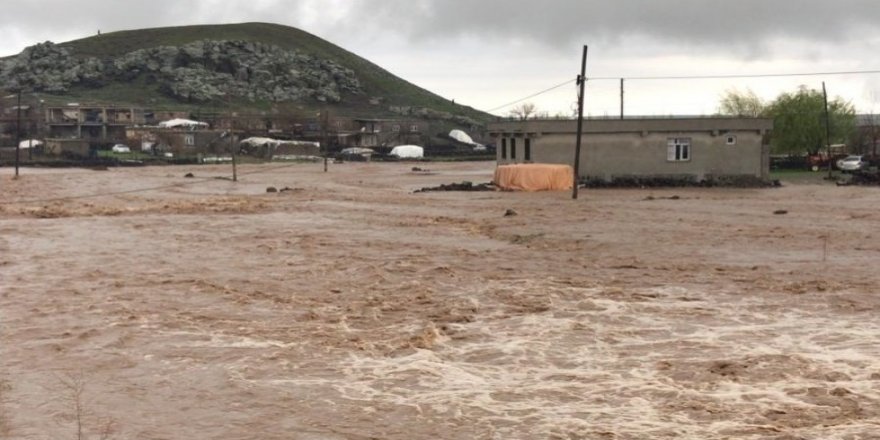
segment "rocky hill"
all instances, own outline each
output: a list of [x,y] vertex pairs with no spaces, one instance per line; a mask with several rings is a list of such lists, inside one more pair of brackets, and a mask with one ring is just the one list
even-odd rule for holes
[[458,105],[401,79],[368,61],[315,36],[294,28],[264,23],[248,23],[233,25],[192,26],[115,32],[60,44],[46,42],[29,47],[18,55],[0,60],[0,88],[11,90],[21,87],[57,102],[73,100],[143,106],[245,106],[260,109],[294,106],[301,109],[331,108],[354,115],[378,117],[405,114],[475,123],[483,122],[490,116],[471,108]]

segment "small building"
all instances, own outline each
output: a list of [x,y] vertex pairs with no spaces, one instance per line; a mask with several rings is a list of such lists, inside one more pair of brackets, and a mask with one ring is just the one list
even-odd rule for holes
[[229,152],[233,147],[234,143],[224,130],[216,130],[193,127],[170,128],[150,127],[128,127],[125,132],[127,145],[146,151],[162,152],[172,152],[177,156],[194,156],[200,154]]
[[852,145],[854,152],[871,156],[876,159],[880,150],[880,115],[872,114],[861,114],[856,116],[855,127],[856,130],[852,140]]
[[56,155],[62,155],[78,157],[86,157],[90,155],[90,147],[88,141],[82,139],[61,138],[57,139],[45,139],[45,154]]
[[[760,118],[691,117],[685,118],[584,119],[579,173],[581,179],[600,179],[608,182],[628,178],[681,178],[698,180],[733,178],[755,178],[765,180],[769,178],[769,133],[773,125],[772,120]],[[526,163],[551,163],[572,165],[574,161],[577,127],[577,120],[527,120],[498,122],[489,125],[490,136],[495,139],[497,164]]]
[[337,130],[338,144],[343,147],[365,148],[390,147],[412,143],[424,143],[426,134],[428,130],[428,124],[423,121],[398,119],[356,119],[348,121],[337,119]]

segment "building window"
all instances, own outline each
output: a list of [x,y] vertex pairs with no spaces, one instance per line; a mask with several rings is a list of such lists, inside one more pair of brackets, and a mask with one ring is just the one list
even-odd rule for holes
[[684,161],[690,161],[691,157],[690,152],[691,142],[691,138],[669,138],[667,146],[667,161],[673,162]]
[[531,161],[531,138],[527,138],[525,139],[524,152],[524,160],[527,161]]
[[417,125],[411,125],[410,130],[410,132],[416,133],[419,132],[419,126]]
[[726,145],[736,145],[737,141],[737,137],[734,135],[727,135],[726,138]]
[[501,158],[503,159],[507,159],[507,138],[502,138],[501,141]]
[[398,124],[396,124],[392,126],[392,131],[395,132],[400,132],[401,128],[402,127]]
[[511,144],[510,155],[511,159],[516,159],[516,140],[515,138],[511,138]]
[[189,134],[184,136],[184,142],[186,146],[194,146],[195,144],[195,136],[191,134]]

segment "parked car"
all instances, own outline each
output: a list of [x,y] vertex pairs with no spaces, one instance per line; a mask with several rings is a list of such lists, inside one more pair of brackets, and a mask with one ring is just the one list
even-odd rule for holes
[[111,151],[117,153],[130,153],[131,151],[129,147],[123,144],[117,144],[112,147]]
[[843,171],[856,171],[865,169],[869,166],[868,162],[864,160],[863,156],[859,155],[852,155],[844,158],[836,162],[837,168]]

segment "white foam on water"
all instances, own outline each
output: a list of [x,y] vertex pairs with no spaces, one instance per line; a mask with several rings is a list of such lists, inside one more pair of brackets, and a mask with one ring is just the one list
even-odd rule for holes
[[177,339],[183,338],[185,340],[174,344],[174,347],[181,348],[187,347],[210,348],[251,348],[255,349],[278,348],[287,348],[296,346],[299,344],[267,339],[258,339],[246,336],[240,336],[224,334],[219,334],[207,331],[201,332],[175,331],[166,331],[162,334],[175,337]]
[[[402,354],[352,353],[320,378],[295,369],[289,377],[243,379],[269,386],[331,388],[344,400],[370,405],[394,405],[416,409],[420,417],[459,421],[483,428],[497,438],[599,437],[602,432],[612,432],[622,438],[676,437],[689,438],[724,438],[736,435],[723,432],[754,433],[737,436],[757,438],[772,422],[763,413],[781,408],[815,409],[817,404],[805,397],[806,389],[844,387],[867,402],[880,402],[880,396],[865,372],[880,371],[877,324],[852,320],[835,320],[809,309],[766,309],[760,301],[725,292],[704,292],[677,286],[630,290],[564,287],[526,279],[518,283],[488,282],[480,292],[467,292],[463,297],[498,298],[498,303],[482,300],[476,320],[449,324],[429,349],[416,349]],[[400,334],[415,334],[425,329],[420,323],[399,325]],[[859,423],[840,427],[845,432],[859,433]],[[830,382],[823,377],[834,372],[847,375]],[[279,346],[270,342],[241,340],[259,346]],[[539,305],[549,298],[551,307]],[[581,307],[588,300],[593,307]]]

